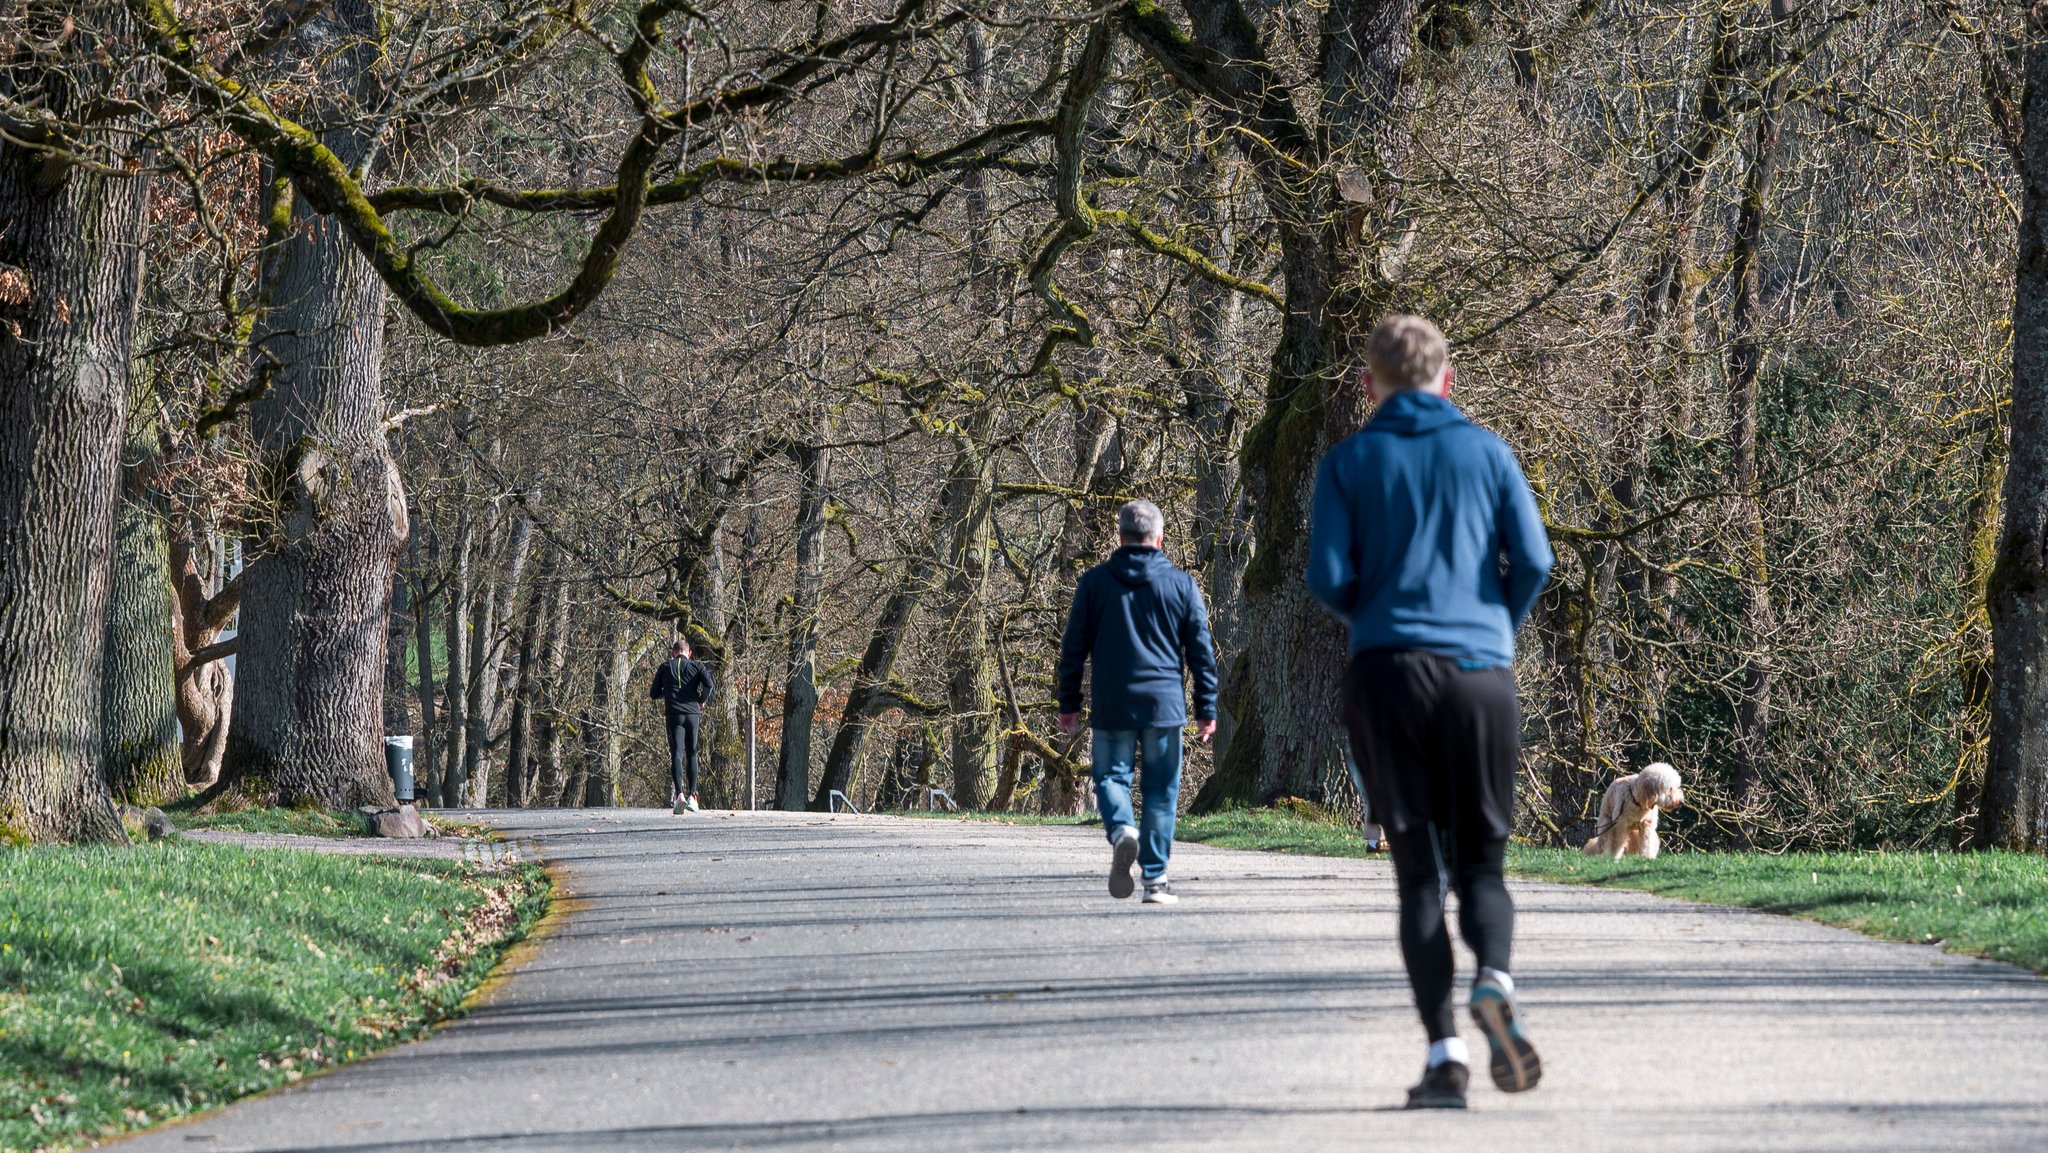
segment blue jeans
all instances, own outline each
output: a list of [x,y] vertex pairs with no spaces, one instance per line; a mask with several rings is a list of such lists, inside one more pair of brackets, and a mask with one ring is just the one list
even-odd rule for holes
[[[1140,833],[1139,859],[1143,877],[1149,881],[1166,874],[1174,834],[1182,765],[1182,731],[1177,726],[1136,730],[1094,730],[1093,735],[1093,775],[1098,809],[1107,835],[1113,839],[1119,826],[1137,826]],[[1144,767],[1141,780],[1142,824],[1133,818],[1131,791],[1135,762],[1141,755]]]

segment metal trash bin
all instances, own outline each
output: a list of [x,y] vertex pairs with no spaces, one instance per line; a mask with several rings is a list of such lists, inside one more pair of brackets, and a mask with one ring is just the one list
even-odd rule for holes
[[399,804],[412,804],[415,798],[412,737],[408,735],[396,736],[388,735],[383,739],[388,772],[392,780],[395,798]]

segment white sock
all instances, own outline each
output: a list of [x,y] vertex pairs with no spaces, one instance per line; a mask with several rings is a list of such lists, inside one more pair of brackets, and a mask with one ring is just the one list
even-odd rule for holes
[[1427,1067],[1433,1068],[1446,1062],[1454,1062],[1469,1066],[1469,1052],[1463,1037],[1453,1036],[1431,1043],[1428,1050]]
[[1512,996],[1514,992],[1514,981],[1508,973],[1496,969],[1485,967],[1481,967],[1478,972],[1479,978],[1483,980],[1490,979],[1500,987],[1505,994]]

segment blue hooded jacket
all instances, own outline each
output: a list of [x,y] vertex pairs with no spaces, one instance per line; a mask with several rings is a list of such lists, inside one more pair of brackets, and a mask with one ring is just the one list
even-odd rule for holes
[[1184,726],[1187,722],[1183,668],[1192,673],[1195,717],[1202,721],[1216,717],[1217,674],[1205,604],[1192,577],[1171,563],[1159,549],[1128,544],[1080,577],[1063,637],[1058,668],[1058,698],[1061,714],[1081,711],[1083,666],[1092,657],[1094,663],[1092,729],[1111,731]]
[[1315,490],[1306,580],[1315,599],[1349,625],[1351,652],[1379,649],[1423,650],[1491,667],[1512,664],[1514,633],[1535,603],[1554,560],[1528,482],[1504,441],[1471,422],[1447,398],[1416,390],[1389,396],[1365,428],[1332,448],[1320,464]]

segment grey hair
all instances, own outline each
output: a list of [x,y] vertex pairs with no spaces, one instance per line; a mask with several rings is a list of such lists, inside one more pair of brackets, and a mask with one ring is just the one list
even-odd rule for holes
[[1145,500],[1133,500],[1121,506],[1118,513],[1118,527],[1121,538],[1126,542],[1134,543],[1152,539],[1161,535],[1164,527],[1163,515],[1155,503]]

